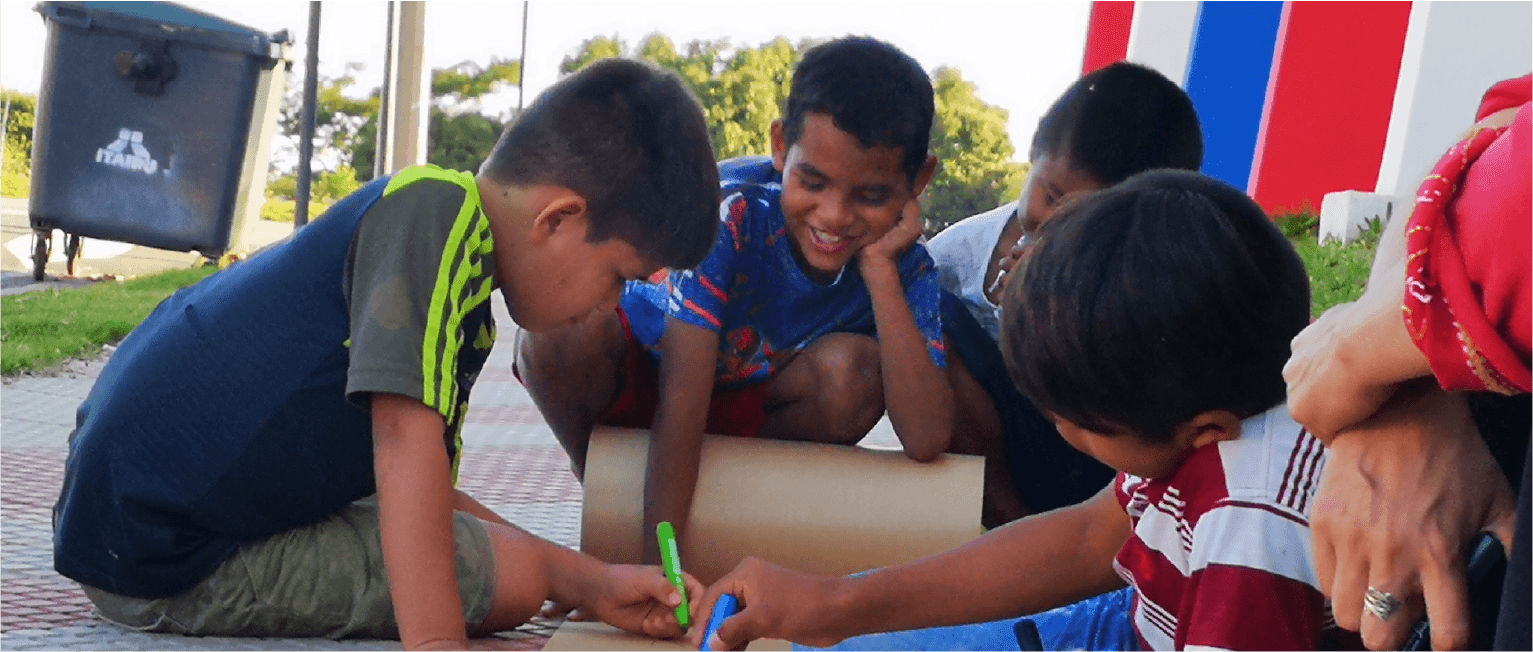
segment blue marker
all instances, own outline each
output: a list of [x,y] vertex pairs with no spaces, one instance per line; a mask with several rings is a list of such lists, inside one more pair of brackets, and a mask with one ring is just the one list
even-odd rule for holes
[[726,619],[738,612],[738,600],[731,594],[724,594],[716,601],[702,638],[701,650],[711,650],[709,642]]

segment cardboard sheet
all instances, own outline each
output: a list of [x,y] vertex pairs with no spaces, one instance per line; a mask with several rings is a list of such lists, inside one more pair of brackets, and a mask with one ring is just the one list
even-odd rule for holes
[[[687,639],[659,640],[628,633],[605,624],[589,622],[565,622],[542,648],[546,651],[595,651],[602,650],[673,651],[696,650],[687,643]],[[785,641],[774,639],[764,639],[751,642],[745,649],[759,651],[782,651],[791,650],[791,645]]]
[[[683,568],[706,584],[716,581],[749,555],[802,571],[842,575],[900,563],[952,549],[979,536],[984,458],[948,454],[931,463],[917,463],[899,452],[805,443],[707,436],[703,445],[699,476],[688,526],[680,538]],[[591,438],[586,467],[581,550],[610,563],[640,563],[643,549],[643,483],[649,444],[649,431],[598,428]]]

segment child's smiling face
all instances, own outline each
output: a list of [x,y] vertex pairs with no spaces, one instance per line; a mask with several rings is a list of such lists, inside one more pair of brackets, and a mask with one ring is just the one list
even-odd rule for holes
[[773,162],[783,173],[781,207],[799,267],[811,278],[823,282],[833,279],[862,248],[878,240],[895,226],[905,205],[922,190],[913,185],[903,169],[904,151],[896,146],[862,147],[856,137],[836,127],[830,115],[813,111],[805,116],[799,140],[788,147],[780,120],[772,126]]

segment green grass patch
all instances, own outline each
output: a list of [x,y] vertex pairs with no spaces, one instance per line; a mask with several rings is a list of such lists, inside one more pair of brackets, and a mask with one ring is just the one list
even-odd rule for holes
[[1365,287],[1383,227],[1380,221],[1372,221],[1353,242],[1345,244],[1335,240],[1318,243],[1318,218],[1309,211],[1295,214],[1276,216],[1278,225],[1293,243],[1307,270],[1311,286],[1312,306],[1312,317],[1318,317],[1327,309],[1338,304],[1353,301],[1360,297]]
[[94,355],[101,350],[102,345],[120,340],[141,322],[158,303],[178,289],[193,284],[218,270],[215,266],[194,269],[174,270],[122,282],[105,281],[81,288],[43,290],[6,296],[0,306],[0,373],[8,375],[51,367],[68,358]]

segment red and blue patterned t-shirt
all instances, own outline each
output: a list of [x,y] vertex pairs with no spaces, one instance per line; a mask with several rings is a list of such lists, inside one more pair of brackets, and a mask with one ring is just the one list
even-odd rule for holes
[[[720,169],[725,198],[721,204],[721,227],[709,256],[694,270],[675,270],[649,282],[630,282],[620,303],[627,314],[635,339],[657,359],[667,316],[720,333],[716,382],[727,385],[763,381],[787,364],[797,352],[826,333],[845,332],[875,335],[873,303],[854,259],[831,284],[819,284],[807,277],[796,261],[779,202],[782,190],[781,177],[772,168],[769,158],[721,162]],[[922,244],[917,244],[901,256],[898,266],[907,301],[937,366],[945,366],[939,306],[939,290],[933,261]]]

